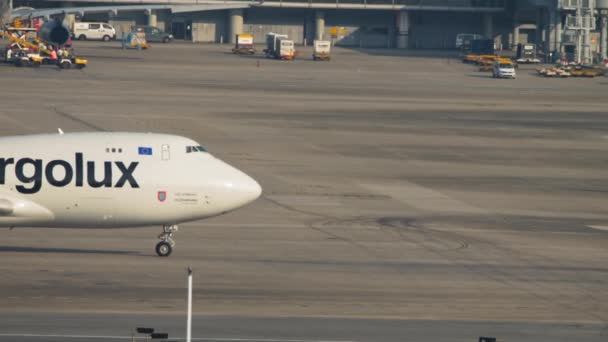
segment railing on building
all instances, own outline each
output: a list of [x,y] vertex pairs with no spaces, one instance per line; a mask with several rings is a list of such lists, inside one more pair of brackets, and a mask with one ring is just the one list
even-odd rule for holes
[[485,11],[483,10],[497,11],[504,10],[505,6],[506,0],[266,0],[265,3],[270,2],[278,2],[285,5],[299,3],[305,3],[310,7],[317,5],[334,5],[338,7],[346,7],[349,5],[354,5],[364,7],[397,7],[407,9],[430,10],[474,10]]
[[[513,0],[263,0],[259,0],[262,6],[277,4],[285,4],[286,7],[291,5],[310,7],[315,7],[315,5],[338,7],[348,8],[350,4],[359,7],[376,7],[413,9],[424,10],[448,10],[499,11],[503,10],[507,1]],[[72,0],[72,3],[83,3],[92,2],[97,3],[132,4],[137,3],[179,5],[207,3],[216,2],[221,3],[223,0],[116,0]],[[241,0],[245,2],[251,2],[251,0]],[[51,1],[63,1],[61,0],[48,0]]]
[[592,0],[560,0],[558,4],[560,8],[568,10],[575,10],[578,6],[579,8],[579,3],[581,3],[581,7],[586,8],[590,7],[592,4]]

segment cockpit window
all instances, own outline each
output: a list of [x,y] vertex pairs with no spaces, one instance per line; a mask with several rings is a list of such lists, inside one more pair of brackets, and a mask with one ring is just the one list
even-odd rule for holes
[[201,152],[208,152],[204,147],[199,145],[200,146],[186,146],[186,153]]

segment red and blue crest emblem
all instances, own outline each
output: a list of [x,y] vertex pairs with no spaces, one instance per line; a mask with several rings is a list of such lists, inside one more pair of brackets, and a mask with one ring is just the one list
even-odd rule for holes
[[167,196],[167,195],[166,191],[158,191],[157,196],[158,201],[160,202],[164,202],[166,200]]

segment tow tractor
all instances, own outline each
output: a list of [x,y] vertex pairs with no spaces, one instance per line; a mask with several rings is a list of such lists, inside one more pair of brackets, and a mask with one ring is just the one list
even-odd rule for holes
[[11,56],[9,61],[17,67],[26,67],[30,66],[34,67],[38,67],[44,62],[43,57],[40,57],[40,55],[35,53],[31,53],[27,50],[16,50]]
[[58,66],[62,69],[69,69],[73,68],[78,69],[82,69],[86,67],[88,63],[88,60],[80,58],[75,57],[71,57],[67,58],[63,57],[65,58],[60,58],[58,61]]

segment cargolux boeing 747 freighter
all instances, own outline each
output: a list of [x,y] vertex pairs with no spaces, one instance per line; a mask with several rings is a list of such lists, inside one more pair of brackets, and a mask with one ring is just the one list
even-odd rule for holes
[[202,219],[222,214],[251,203],[261,195],[260,184],[246,174],[216,158],[197,142],[180,136],[146,133],[68,133],[6,137],[0,138],[0,226],[15,227],[113,228],[158,225],[164,227],[155,250],[159,256],[169,256],[175,243],[172,238],[178,223]]

